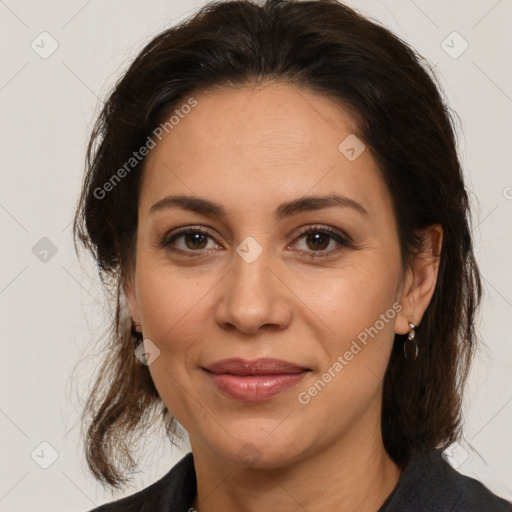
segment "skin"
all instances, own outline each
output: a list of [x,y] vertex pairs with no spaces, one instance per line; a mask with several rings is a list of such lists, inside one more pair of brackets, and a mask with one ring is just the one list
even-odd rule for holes
[[[432,295],[436,279],[442,232],[438,225],[425,230],[426,248],[407,269],[403,268],[391,198],[368,147],[355,161],[349,161],[338,149],[338,145],[358,128],[349,113],[336,101],[301,88],[275,83],[249,87],[216,89],[195,94],[198,104],[151,152],[145,166],[141,188],[135,266],[124,287],[133,321],[141,323],[143,335],[158,347],[161,355],[148,367],[161,398],[190,435],[199,490],[193,507],[200,511],[323,510],[330,509],[365,512],[376,511],[396,485],[401,472],[384,450],[380,427],[382,384],[395,333],[409,333],[409,322],[418,325]],[[274,357],[312,369],[297,386],[260,403],[240,402],[220,393],[202,367],[227,357]],[[364,330],[377,322],[396,303],[402,308],[338,374],[307,404],[300,403],[297,396],[313,385]],[[277,221],[273,212],[286,201],[335,193],[357,201],[367,213],[341,206],[299,212]],[[193,212],[177,206],[150,212],[150,207],[168,195],[187,195],[211,200],[225,208],[225,217]],[[235,250],[249,236],[256,240],[263,252],[249,264]],[[208,231],[206,238],[181,236],[170,241],[175,230],[189,225]],[[346,246],[323,234],[326,228],[346,234],[352,241]],[[314,227],[317,238],[300,233],[302,227]],[[171,251],[170,247],[181,249],[191,256]],[[167,235],[168,248],[159,244]],[[241,456],[250,451],[252,462]]]

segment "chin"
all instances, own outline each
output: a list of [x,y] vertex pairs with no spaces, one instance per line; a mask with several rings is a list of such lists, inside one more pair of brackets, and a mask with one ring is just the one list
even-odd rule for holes
[[295,436],[277,435],[271,438],[262,430],[260,429],[253,433],[246,429],[245,436],[238,436],[235,438],[226,439],[226,444],[218,445],[213,448],[219,455],[235,465],[255,469],[272,469],[286,466],[295,462],[300,459],[305,449],[301,446],[305,439],[301,439],[302,443]]

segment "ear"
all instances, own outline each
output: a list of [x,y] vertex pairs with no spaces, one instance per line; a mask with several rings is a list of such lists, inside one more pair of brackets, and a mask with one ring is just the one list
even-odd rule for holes
[[411,330],[409,322],[418,327],[433,295],[437,280],[442,245],[443,231],[439,223],[422,230],[419,234],[423,241],[423,245],[419,252],[413,258],[406,273],[401,298],[402,309],[397,316],[394,331],[398,334],[406,334]]
[[126,299],[132,321],[136,323],[140,323],[140,317],[136,291],[135,286],[133,282],[133,276],[129,276],[123,283],[123,289]]

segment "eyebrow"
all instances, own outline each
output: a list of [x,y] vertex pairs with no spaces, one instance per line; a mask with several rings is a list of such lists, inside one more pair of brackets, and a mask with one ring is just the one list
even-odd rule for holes
[[[367,210],[358,202],[345,196],[337,194],[331,194],[323,196],[310,196],[304,197],[283,203],[276,208],[275,213],[276,220],[280,220],[307,211],[314,211],[331,207],[339,207],[352,209],[363,215],[368,215]],[[150,214],[160,211],[172,208],[180,208],[200,214],[224,219],[227,215],[225,210],[222,205],[213,201],[193,196],[183,195],[171,195],[163,198],[152,205],[149,210]]]

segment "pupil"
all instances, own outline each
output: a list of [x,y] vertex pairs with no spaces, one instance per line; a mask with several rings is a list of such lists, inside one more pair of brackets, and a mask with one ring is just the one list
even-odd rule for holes
[[327,247],[329,242],[329,237],[330,236],[319,233],[314,233],[316,234],[311,234],[307,236],[308,243],[311,242],[313,243],[312,248],[315,249],[323,249]]
[[198,233],[190,233],[186,234],[186,244],[188,248],[193,249],[204,248],[206,244],[206,237],[204,234]]

